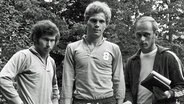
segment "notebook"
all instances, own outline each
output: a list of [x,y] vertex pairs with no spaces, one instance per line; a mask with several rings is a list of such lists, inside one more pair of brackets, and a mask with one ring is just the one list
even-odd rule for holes
[[152,91],[153,90],[153,86],[159,87],[161,90],[165,91],[171,89],[170,84],[171,82],[172,81],[162,75],[155,71],[152,71],[141,83],[141,85],[145,87],[149,90]]

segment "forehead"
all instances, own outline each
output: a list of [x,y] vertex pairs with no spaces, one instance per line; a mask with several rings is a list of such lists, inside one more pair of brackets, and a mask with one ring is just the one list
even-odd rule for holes
[[138,22],[136,25],[136,32],[140,32],[153,31],[153,27],[151,22],[147,21],[143,22]]
[[98,13],[96,13],[92,15],[91,15],[89,19],[94,19],[105,20],[106,18],[105,19],[105,14],[102,12]]
[[55,39],[56,38],[56,34],[54,35],[50,35],[44,34],[46,35],[42,35],[41,38],[50,39]]

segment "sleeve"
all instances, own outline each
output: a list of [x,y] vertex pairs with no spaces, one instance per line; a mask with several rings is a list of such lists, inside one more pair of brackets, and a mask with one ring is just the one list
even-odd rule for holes
[[0,90],[2,94],[9,103],[17,104],[21,104],[23,103],[17,91],[14,86],[14,80],[18,73],[20,73],[23,69],[23,65],[25,65],[25,54],[21,53],[22,52],[18,52],[11,57],[11,58],[6,64],[3,68],[0,73]]
[[183,65],[181,61],[176,55],[176,54],[170,51],[168,51],[171,55],[172,53],[172,57],[170,57],[169,69],[170,73],[169,71],[169,76],[172,82],[171,81],[171,86],[172,88],[169,92],[171,93],[171,97],[175,97],[176,98],[184,96],[184,74],[183,76],[184,72]]
[[52,86],[53,86],[52,91],[52,100],[53,104],[58,104],[58,101],[60,97],[59,92],[57,79],[56,72],[56,66],[54,61],[53,59],[52,65],[53,63],[54,72]]
[[113,87],[115,98],[117,99],[118,103],[119,104],[119,103],[123,103],[125,96],[125,84],[124,75],[123,66],[122,57],[119,47],[116,47],[114,53],[115,51],[115,56],[114,56],[112,69],[113,71],[112,79],[113,83]]
[[133,102],[133,100],[132,96],[130,83],[129,78],[130,80],[129,76],[129,72],[128,72],[130,68],[130,60],[128,60],[128,61],[125,65],[124,69],[125,77],[126,91],[125,97],[125,101],[128,101]]
[[72,104],[72,96],[73,92],[74,78],[74,61],[71,46],[70,48],[70,44],[69,44],[66,49],[66,51],[64,61],[62,81],[62,92],[61,99],[63,104]]

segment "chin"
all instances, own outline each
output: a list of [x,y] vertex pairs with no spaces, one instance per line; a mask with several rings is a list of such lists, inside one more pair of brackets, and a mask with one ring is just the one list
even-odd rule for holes
[[44,51],[45,54],[49,54],[51,52],[49,51]]
[[95,36],[100,36],[100,33],[94,33]]

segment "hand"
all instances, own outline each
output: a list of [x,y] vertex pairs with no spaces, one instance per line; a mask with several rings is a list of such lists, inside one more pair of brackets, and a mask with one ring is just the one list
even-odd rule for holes
[[168,99],[165,93],[164,94],[164,90],[163,92],[159,87],[153,87],[153,93],[155,97],[156,100],[161,100]]
[[122,104],[132,104],[132,102],[128,101],[127,101]]
[[168,98],[172,97],[171,96],[170,92],[169,91],[165,91],[164,93],[167,97]]
[[123,99],[117,99],[117,104],[123,104]]
[[52,104],[59,104],[58,99],[56,98],[54,99],[52,99]]

